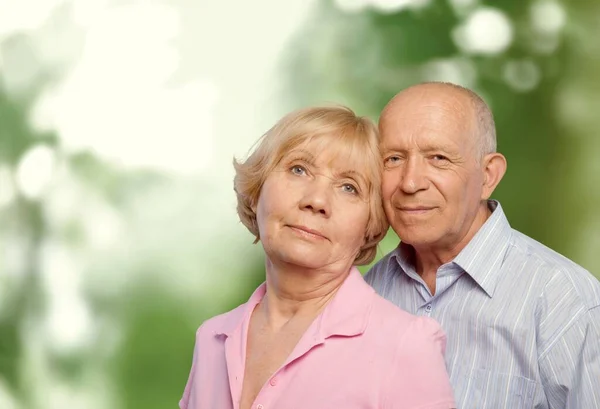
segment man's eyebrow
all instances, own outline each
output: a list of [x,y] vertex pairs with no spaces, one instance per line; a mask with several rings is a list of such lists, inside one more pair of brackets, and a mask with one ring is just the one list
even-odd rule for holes
[[380,152],[384,152],[397,151],[403,151],[403,149],[401,149],[392,145],[382,144],[380,146]]
[[[450,144],[428,144],[423,148],[419,149],[415,149],[415,151],[419,151],[423,152],[430,153],[438,151],[442,151],[448,153],[452,153],[456,154],[458,150],[457,151],[457,147]],[[405,148],[396,147],[392,145],[381,145],[380,148],[381,153],[383,154],[391,152],[406,152],[410,150]]]
[[441,145],[434,146],[434,145],[426,147],[426,148],[422,150],[425,152],[432,152],[441,151],[449,153],[454,153],[456,152],[456,148],[451,145],[447,144],[439,144]]

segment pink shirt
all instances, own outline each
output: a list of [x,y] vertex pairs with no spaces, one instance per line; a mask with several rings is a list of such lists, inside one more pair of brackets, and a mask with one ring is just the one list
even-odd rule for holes
[[[377,295],[357,271],[354,267],[337,293],[307,330],[283,365],[262,388],[251,409],[365,409],[369,408],[420,409],[447,409],[455,407],[453,395],[444,363],[445,335],[438,324],[430,318],[413,316]],[[197,330],[192,367],[183,396],[179,404],[181,409],[239,409],[244,373],[246,341],[250,316],[254,308],[264,296],[266,288],[263,283],[252,295],[247,303],[227,313],[208,320]]]

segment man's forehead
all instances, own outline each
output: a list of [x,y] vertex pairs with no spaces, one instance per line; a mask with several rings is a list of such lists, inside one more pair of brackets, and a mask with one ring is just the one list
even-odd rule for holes
[[469,128],[473,120],[473,113],[471,107],[460,104],[448,102],[424,102],[422,103],[406,104],[397,106],[392,110],[386,111],[380,119],[379,126],[381,131],[385,131],[388,128],[394,128],[403,127],[410,128],[443,126],[444,127],[451,126],[459,128]]
[[451,153],[456,153],[467,150],[476,145],[477,141],[476,135],[468,128],[441,123],[437,124],[432,124],[421,122],[417,122],[412,125],[402,124],[399,126],[386,128],[381,130],[380,147],[381,151],[400,150],[410,150],[417,149],[421,151],[429,151],[440,150]]
[[388,150],[400,149],[417,148],[424,151],[435,150],[456,151],[469,139],[459,134],[443,134],[433,130],[409,134],[392,133],[385,137],[382,137],[380,147],[383,151]]
[[380,120],[380,125],[400,117],[404,117],[408,115],[437,113],[443,115],[444,113],[449,114],[456,120],[463,120],[468,118],[473,112],[473,107],[471,99],[468,94],[458,89],[438,84],[424,84],[406,89],[395,96],[386,106],[382,112]]
[[460,135],[469,134],[473,131],[473,127],[474,123],[472,114],[469,110],[461,108],[461,105],[443,104],[417,104],[403,107],[399,107],[394,111],[390,111],[380,120],[379,129],[383,140],[389,135],[402,134],[415,135],[419,137],[438,134],[449,136],[455,136],[460,140]]

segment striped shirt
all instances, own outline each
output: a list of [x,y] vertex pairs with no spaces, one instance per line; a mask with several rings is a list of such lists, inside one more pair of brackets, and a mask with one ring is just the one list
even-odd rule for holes
[[538,242],[511,228],[498,201],[489,201],[493,213],[466,247],[451,261],[438,268],[436,279],[436,292],[433,296],[406,256],[408,245],[401,244],[371,268],[365,277],[378,293],[408,312],[435,318],[447,333],[446,362],[459,409],[600,409],[600,283],[586,270]]

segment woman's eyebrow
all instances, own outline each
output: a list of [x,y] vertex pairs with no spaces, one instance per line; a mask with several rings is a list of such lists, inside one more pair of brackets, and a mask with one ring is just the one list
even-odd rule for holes
[[366,179],[360,172],[353,170],[344,170],[336,173],[337,176],[342,177],[346,177],[351,178],[357,181],[357,182],[366,186],[367,185],[366,180]]
[[294,149],[286,154],[285,157],[288,159],[292,159],[289,157],[300,157],[310,163],[313,164],[317,161],[316,160],[315,156],[309,151],[304,149]]

